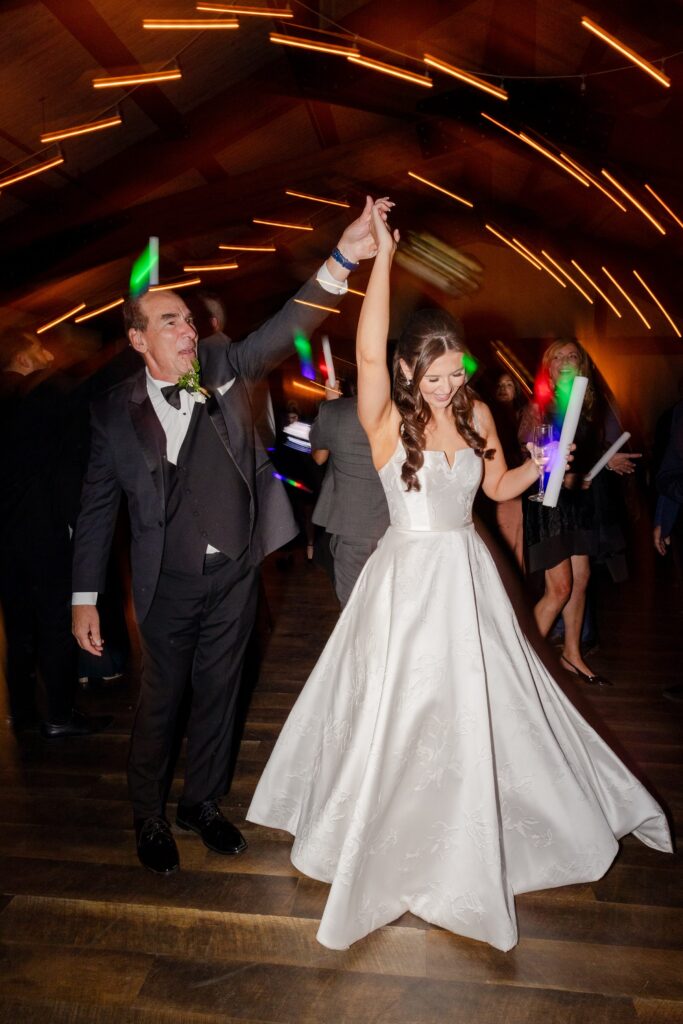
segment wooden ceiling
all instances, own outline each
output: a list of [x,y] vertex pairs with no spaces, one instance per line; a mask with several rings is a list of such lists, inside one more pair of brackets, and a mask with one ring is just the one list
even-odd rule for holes
[[[486,221],[562,252],[599,252],[602,258],[652,268],[664,296],[681,315],[678,278],[683,232],[650,198],[648,204],[667,224],[664,238],[633,208],[625,215],[595,188],[585,189],[540,155],[482,118],[482,111],[564,149],[596,174],[605,167],[642,197],[646,181],[682,216],[683,11],[679,0],[605,0],[584,4],[561,0],[449,0],[290,0],[297,24],[344,31],[420,59],[425,51],[475,72],[499,75],[510,94],[504,103],[434,71],[430,91],[330,57],[273,45],[267,35],[283,23],[243,17],[236,32],[145,31],[142,17],[197,15],[191,0],[5,0],[0,9],[3,97],[0,127],[0,171],[34,155],[37,161],[55,151],[39,144],[40,131],[95,120],[119,100],[123,126],[61,143],[66,162],[58,169],[6,188],[1,195],[3,319],[46,319],[75,302],[103,303],[125,291],[132,260],[152,233],[161,236],[161,277],[181,276],[185,261],[216,259],[218,242],[276,240],[276,256],[244,255],[229,282],[253,302],[287,286],[325,250],[345,221],[341,211],[285,196],[285,188],[348,199],[356,207],[367,192],[392,195],[398,202],[397,221],[402,228],[425,228],[461,247],[496,242],[483,228]],[[614,71],[628,63],[580,27],[585,14],[652,60],[666,56],[672,87],[666,91],[637,69]],[[104,73],[160,67],[181,51],[182,81],[141,87],[129,95],[92,89],[91,78]],[[317,229],[307,235],[255,227],[252,217],[307,220]],[[471,212],[407,177],[409,169],[474,201]],[[406,58],[379,50],[373,55],[406,64]]]

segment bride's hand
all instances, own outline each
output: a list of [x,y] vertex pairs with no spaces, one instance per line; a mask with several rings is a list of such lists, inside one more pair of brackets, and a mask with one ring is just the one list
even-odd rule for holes
[[400,234],[397,228],[392,232],[387,222],[388,216],[395,204],[385,196],[374,202],[371,212],[371,231],[377,247],[377,252],[389,252],[392,257],[400,239]]

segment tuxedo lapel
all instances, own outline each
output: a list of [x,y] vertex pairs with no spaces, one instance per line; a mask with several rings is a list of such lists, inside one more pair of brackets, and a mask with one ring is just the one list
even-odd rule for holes
[[166,438],[158,418],[155,413],[147,391],[145,369],[135,376],[129,402],[129,411],[134,429],[144,457],[157,490],[162,504],[165,502],[164,467],[166,452]]

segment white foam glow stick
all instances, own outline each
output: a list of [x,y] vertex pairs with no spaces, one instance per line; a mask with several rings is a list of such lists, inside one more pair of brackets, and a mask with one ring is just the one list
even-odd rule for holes
[[566,468],[566,458],[569,447],[573,442],[580,416],[588,381],[587,377],[577,375],[572,382],[572,388],[562,426],[555,463],[551,471],[545,491],[545,495],[542,503],[544,507],[556,507]]
[[327,369],[329,385],[333,388],[335,388],[337,383],[330,344],[328,335],[324,335],[322,338],[322,346],[325,363]]
[[631,437],[631,433],[627,431],[622,434],[601,457],[595,464],[584,478],[585,481],[592,481],[595,477],[606,465],[610,460],[623,446]]
[[159,284],[159,238],[156,236],[149,236],[149,243],[150,271],[149,284],[153,286]]

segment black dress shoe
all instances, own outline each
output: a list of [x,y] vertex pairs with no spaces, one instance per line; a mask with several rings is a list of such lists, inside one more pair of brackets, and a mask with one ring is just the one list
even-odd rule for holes
[[179,867],[179,856],[177,848],[169,823],[162,816],[153,816],[146,818],[136,818],[134,822],[137,841],[137,851],[139,859],[143,866],[156,874],[167,875],[177,871]]
[[215,801],[206,801],[192,806],[179,804],[177,809],[176,824],[184,830],[191,830],[200,835],[204,843],[210,850],[222,854],[234,855],[245,849],[247,845],[246,841],[237,828],[224,817]]
[[570,669],[572,674],[579,677],[583,681],[591,685],[613,686],[612,681],[601,675],[597,674],[588,674],[583,672],[563,655],[561,655],[561,659]]
[[73,708],[69,718],[62,722],[50,722],[46,721],[41,724],[41,733],[44,738],[56,738],[91,735],[102,731],[111,725],[114,717],[110,715],[87,716]]

